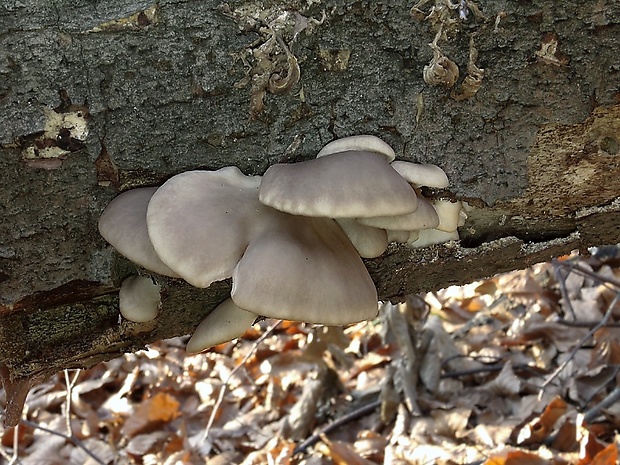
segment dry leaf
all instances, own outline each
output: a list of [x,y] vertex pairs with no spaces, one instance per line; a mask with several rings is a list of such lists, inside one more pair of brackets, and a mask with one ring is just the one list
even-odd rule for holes
[[523,445],[540,444],[547,438],[552,431],[555,424],[560,417],[565,414],[567,407],[566,403],[561,397],[556,397],[549,403],[539,417],[530,422],[520,431],[517,439],[517,443]]
[[549,465],[549,461],[542,458],[532,453],[516,450],[511,450],[504,453],[491,456],[484,463],[484,465]]
[[325,444],[317,447],[318,450],[324,455],[331,458],[334,464],[335,465],[376,465],[360,456],[349,444],[338,441],[330,441],[323,434],[322,439]]
[[173,396],[165,393],[159,392],[152,397],[144,401],[137,407],[135,412],[125,423],[121,429],[121,433],[127,437],[132,437],[137,434],[159,426],[163,423],[169,422],[178,417],[180,404]]

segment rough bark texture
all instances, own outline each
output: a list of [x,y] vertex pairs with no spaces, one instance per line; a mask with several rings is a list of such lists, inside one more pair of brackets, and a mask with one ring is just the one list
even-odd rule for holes
[[[189,333],[229,291],[229,283],[220,283],[203,292],[175,280],[161,278],[166,293],[160,317],[152,324],[131,324],[118,318],[117,295],[119,281],[137,270],[115,253],[97,233],[97,219],[106,204],[123,189],[158,184],[184,170],[235,165],[247,174],[262,174],[270,164],[311,159],[321,146],[334,138],[363,133],[378,135],[395,147],[399,159],[438,164],[451,179],[450,195],[467,200],[471,207],[460,245],[437,246],[413,251],[393,244],[383,257],[367,262],[382,299],[397,299],[408,293],[434,289],[525,266],[580,248],[620,241],[620,2],[613,0],[595,2],[489,1],[469,7],[466,21],[440,0],[411,9],[411,2],[311,1],[222,2],[206,0],[149,3],[129,0],[40,2],[33,0],[0,5],[0,269],[0,349],[4,381],[18,382],[69,367],[87,367],[158,339]],[[433,57],[431,43],[440,29],[437,45],[461,70],[454,89],[426,84],[421,74]],[[290,57],[296,57],[302,75],[296,84]],[[268,90],[269,79],[284,86],[284,92]]]

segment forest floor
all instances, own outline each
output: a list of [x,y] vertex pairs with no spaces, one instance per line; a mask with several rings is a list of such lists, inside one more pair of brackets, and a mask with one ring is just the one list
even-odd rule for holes
[[168,340],[87,370],[62,372],[30,392],[20,429],[2,430],[1,464],[167,464],[249,465],[496,464],[618,464],[620,433],[620,258],[603,254],[591,257],[572,256],[464,286],[409,297],[404,305],[383,304],[378,319],[339,329],[268,320],[259,322],[240,340],[224,344],[198,355],[187,355],[184,349],[187,337]]

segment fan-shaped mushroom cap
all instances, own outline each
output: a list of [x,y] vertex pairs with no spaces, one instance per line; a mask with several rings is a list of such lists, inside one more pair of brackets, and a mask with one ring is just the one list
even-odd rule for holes
[[212,282],[230,277],[234,268],[243,254],[257,224],[257,217],[265,207],[258,202],[257,193],[261,178],[244,176],[237,167],[229,167],[214,171],[188,171],[172,177],[157,190],[148,205],[147,216],[148,234],[155,249],[162,261],[193,286],[203,288],[208,287]]
[[377,296],[375,286],[358,254],[338,225],[332,219],[298,217],[287,215],[281,224],[275,224],[253,239],[233,273],[232,299],[238,306],[254,313],[269,317],[333,325],[346,324],[372,318],[377,315]]
[[436,188],[446,188],[449,184],[447,176],[443,170],[437,166],[432,164],[420,164],[401,161],[394,161],[391,166],[405,179],[416,186],[424,186]]
[[253,323],[257,317],[256,314],[246,311],[240,308],[229,298],[216,307],[199,325],[190,339],[187,345],[186,349],[188,353],[197,353],[216,345],[242,336],[245,332]]
[[448,200],[433,200],[433,205],[439,217],[439,223],[436,227],[436,229],[447,232],[452,232],[456,231],[461,220],[462,203],[460,201],[452,202]]
[[121,254],[137,264],[151,271],[167,276],[178,277],[176,273],[163,263],[154,249],[147,232],[146,218],[147,206],[157,188],[138,188],[124,192],[111,201],[100,217],[98,226],[101,235],[108,242]]
[[386,161],[382,156],[371,152],[346,151],[295,164],[277,164],[270,167],[263,177],[259,192],[259,198],[262,203],[278,210],[295,215],[336,218],[350,218],[397,215],[414,212],[417,207],[417,198],[414,190]]
[[385,157],[391,163],[395,158],[395,152],[388,144],[378,137],[371,135],[358,135],[356,136],[351,136],[335,140],[329,143],[322,148],[317,155],[317,158],[336,153],[351,151],[361,151],[378,153]]
[[161,300],[160,291],[160,286],[154,283],[150,278],[143,276],[132,276],[127,278],[122,282],[119,294],[119,305],[120,313],[128,320],[135,322],[146,322],[155,319],[158,313]]
[[341,218],[336,220],[358,252],[361,257],[366,258],[374,258],[380,256],[386,249],[388,245],[388,236],[385,230],[367,226],[358,222],[357,220],[350,218]]
[[374,217],[370,218],[361,218],[357,220],[360,223],[375,228],[382,228],[388,230],[403,230],[408,231],[435,228],[439,225],[439,217],[432,204],[427,200],[422,197],[418,197],[418,207],[415,212],[403,215]]

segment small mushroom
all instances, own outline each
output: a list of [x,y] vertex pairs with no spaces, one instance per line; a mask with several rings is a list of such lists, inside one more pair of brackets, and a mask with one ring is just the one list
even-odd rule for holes
[[413,212],[417,207],[417,196],[412,188],[389,164],[384,157],[376,153],[364,151],[346,151],[295,164],[280,164],[272,165],[263,176],[259,192],[259,198],[262,203],[278,210],[295,215],[335,218],[352,218],[399,215]]
[[178,277],[178,274],[163,263],[154,249],[147,232],[146,218],[147,206],[157,188],[137,188],[125,192],[114,198],[106,208],[100,218],[98,226],[101,236],[121,254],[137,264],[149,270],[165,276]]
[[324,156],[347,151],[362,151],[378,153],[382,155],[391,163],[395,158],[395,153],[391,146],[378,137],[371,135],[357,135],[334,140],[323,147],[318,153],[316,159]]
[[275,222],[252,241],[234,271],[231,297],[238,306],[251,312],[269,317],[331,325],[347,324],[373,318],[377,315],[377,295],[375,286],[358,254],[340,227],[332,219],[300,217],[284,215],[279,222]]
[[416,186],[424,186],[436,188],[446,188],[449,184],[448,179],[444,171],[439,167],[432,164],[420,164],[401,161],[394,161],[391,165],[400,175],[410,183]]
[[159,285],[155,284],[149,277],[141,276],[130,276],[123,281],[119,292],[119,305],[120,313],[128,320],[134,322],[146,322],[155,319],[158,313],[161,301],[160,293],[161,289]]
[[246,311],[239,307],[229,298],[216,307],[199,325],[188,342],[186,349],[189,354],[198,353],[216,345],[241,337],[257,318],[256,314]]
[[149,237],[157,253],[163,262],[194,287],[205,288],[215,281],[230,277],[234,268],[242,256],[253,233],[253,228],[259,227],[258,214],[266,208],[258,202],[257,193],[261,178],[244,176],[237,167],[229,167],[214,171],[188,171],[172,177],[158,189],[149,203],[146,216]]

